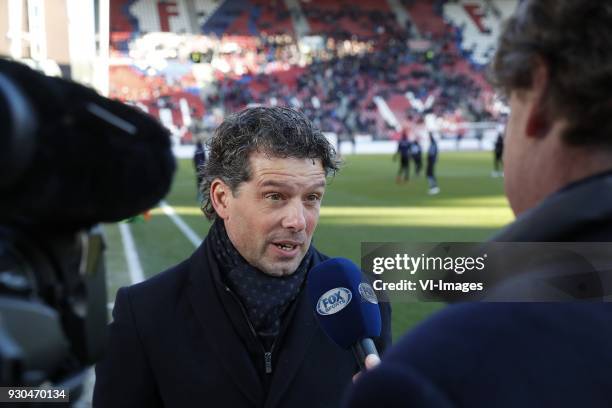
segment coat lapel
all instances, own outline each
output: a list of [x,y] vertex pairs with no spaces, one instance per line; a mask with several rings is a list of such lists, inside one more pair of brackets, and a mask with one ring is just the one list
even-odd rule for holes
[[190,285],[188,289],[189,300],[202,329],[203,336],[210,345],[210,355],[214,354],[226,371],[228,376],[233,379],[238,387],[254,405],[259,406],[264,398],[263,390],[260,381],[247,351],[233,327],[230,319],[223,307],[212,278],[211,268],[218,268],[207,249],[205,240],[191,258],[190,267]]

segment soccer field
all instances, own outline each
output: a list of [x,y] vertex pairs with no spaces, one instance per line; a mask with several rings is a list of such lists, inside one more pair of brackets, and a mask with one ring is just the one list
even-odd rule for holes
[[[345,257],[360,263],[360,243],[368,241],[393,242],[484,241],[513,218],[503,193],[503,178],[491,178],[492,156],[491,152],[442,152],[436,169],[441,193],[435,196],[427,195],[427,183],[423,174],[418,178],[413,177],[408,184],[396,185],[395,179],[398,163],[392,161],[390,155],[368,155],[346,156],[342,171],[329,183],[323,202],[320,221],[313,240],[317,248],[328,255]],[[114,300],[117,289],[138,280],[152,276],[188,257],[193,251],[198,240],[205,236],[210,224],[204,217],[196,200],[195,179],[191,160],[180,160],[171,193],[165,198],[166,208],[155,208],[149,221],[118,225],[105,225],[108,247],[107,256],[108,294],[110,303]],[[395,339],[427,315],[442,306],[435,303],[399,303],[393,305],[393,334]]]

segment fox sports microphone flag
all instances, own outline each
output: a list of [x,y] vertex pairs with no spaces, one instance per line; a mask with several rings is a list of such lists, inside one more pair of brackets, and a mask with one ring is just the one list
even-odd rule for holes
[[319,264],[310,271],[307,281],[308,294],[316,315],[321,326],[326,333],[336,344],[345,349],[353,347],[362,340],[380,336],[381,330],[381,317],[377,299],[373,289],[359,269],[352,261],[342,258],[333,258]]

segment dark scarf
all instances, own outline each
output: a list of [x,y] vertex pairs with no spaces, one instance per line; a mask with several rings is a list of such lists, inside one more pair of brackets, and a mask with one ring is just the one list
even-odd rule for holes
[[229,238],[225,229],[223,221],[217,219],[211,227],[208,236],[211,240],[212,249],[220,268],[222,279],[238,297],[245,309],[249,319],[259,337],[268,348],[280,331],[282,317],[289,307],[299,294],[310,264],[312,251],[310,247],[295,273],[280,277],[271,276],[248,264],[235,248]]

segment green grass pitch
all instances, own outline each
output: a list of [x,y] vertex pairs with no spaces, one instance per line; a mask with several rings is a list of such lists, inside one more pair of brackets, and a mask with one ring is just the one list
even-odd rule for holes
[[[342,170],[330,181],[324,198],[319,224],[314,237],[315,246],[327,255],[347,257],[358,263],[360,259],[360,243],[364,241],[393,242],[484,241],[513,218],[503,193],[503,179],[490,177],[493,159],[491,152],[441,152],[436,170],[441,193],[435,196],[427,195],[427,183],[423,173],[418,179],[413,176],[408,184],[396,185],[395,179],[398,163],[392,161],[390,155],[369,155],[345,156]],[[183,260],[193,252],[194,246],[164,213],[155,208],[151,221],[130,224],[137,250],[145,277],[151,276]],[[166,201],[186,223],[201,237],[205,236],[210,224],[203,216],[196,201],[195,179],[191,160],[180,160],[171,193],[166,197]],[[108,301],[113,301],[118,287],[131,284],[118,226],[108,224],[105,229],[108,246],[107,258]],[[393,334],[395,339],[442,305],[434,303],[395,303],[393,307]]]

